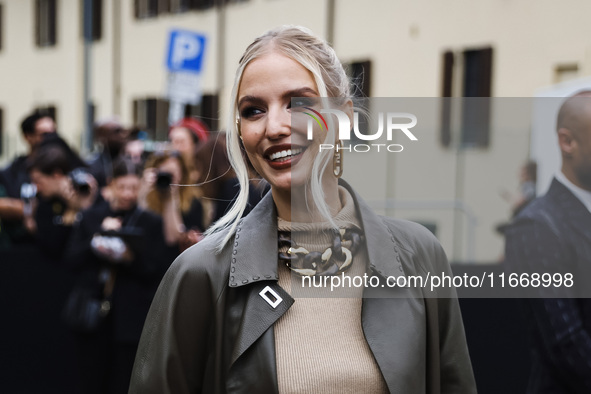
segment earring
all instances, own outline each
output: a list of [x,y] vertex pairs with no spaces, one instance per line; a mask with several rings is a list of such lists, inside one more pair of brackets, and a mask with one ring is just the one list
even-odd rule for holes
[[343,172],[343,161],[344,157],[342,153],[342,151],[343,145],[341,140],[338,140],[338,141],[335,147],[335,152],[333,156],[333,173],[335,177],[339,178],[342,176]]
[[239,136],[242,141],[243,138],[242,137],[240,125],[240,118],[237,117],[236,120],[236,126]]

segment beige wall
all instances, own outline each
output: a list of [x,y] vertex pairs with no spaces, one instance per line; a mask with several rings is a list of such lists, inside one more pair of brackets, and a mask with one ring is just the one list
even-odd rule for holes
[[60,21],[69,21],[58,25],[58,45],[50,48],[39,48],[35,47],[34,28],[34,12],[32,0],[17,1],[13,0],[3,0],[4,43],[0,55],[0,103],[5,115],[4,127],[6,135],[5,140],[9,150],[7,156],[25,149],[20,137],[19,126],[23,116],[37,106],[54,105],[58,108],[59,127],[72,143],[76,142],[75,137],[79,132],[82,119],[81,113],[82,107],[80,100],[82,92],[81,48],[80,44],[78,18],[80,11],[77,6],[79,2],[72,0],[61,0],[66,5],[58,8],[58,17]]
[[[559,3],[551,0],[417,0],[412,2],[399,0],[336,0],[334,19],[334,46],[342,61],[347,62],[371,59],[372,63],[372,95],[376,97],[438,97],[441,87],[441,53],[448,49],[459,51],[486,45],[494,47],[493,95],[499,97],[530,97],[541,87],[556,82],[555,67],[562,64],[578,64],[578,76],[591,75],[591,26],[588,22],[591,3],[585,0],[566,0]],[[173,28],[183,28],[206,33],[209,39],[202,83],[206,93],[220,93],[221,125],[225,125],[226,103],[239,56],[253,38],[269,28],[282,24],[303,24],[322,37],[327,37],[328,0],[252,0],[227,6],[222,13],[215,9],[136,20],[133,16],[133,0],[104,0],[103,37],[93,45],[91,93],[99,117],[119,113],[127,124],[132,121],[132,100],[149,96],[163,96],[166,82],[164,62],[168,31]],[[395,198],[400,201],[460,202],[477,215],[477,225],[470,235],[465,227],[465,214],[449,209],[430,210],[405,208],[395,210],[397,216],[436,222],[440,228],[439,236],[453,260],[493,261],[502,255],[502,239],[492,228],[509,215],[509,206],[499,196],[499,189],[516,190],[518,166],[528,157],[530,125],[526,121],[514,127],[505,127],[495,119],[490,146],[487,150],[471,150],[461,153],[440,147],[436,133],[421,136],[419,145],[396,157],[380,158],[372,178],[349,171],[348,176],[363,184],[381,200]],[[24,115],[36,106],[52,104],[58,107],[59,131],[78,147],[83,129],[83,47],[81,35],[80,0],[58,0],[58,46],[40,49],[34,45],[34,0],[0,0],[4,8],[3,46],[0,52],[0,106],[4,112],[5,154],[0,157],[0,163],[5,163],[24,148],[18,127]],[[458,171],[458,165],[462,165],[463,187],[457,186],[453,177]],[[474,239],[474,255],[469,255],[468,239]],[[114,15],[119,15],[121,27],[117,36]],[[363,159],[352,156],[350,163]],[[118,69],[121,85],[117,86]]]

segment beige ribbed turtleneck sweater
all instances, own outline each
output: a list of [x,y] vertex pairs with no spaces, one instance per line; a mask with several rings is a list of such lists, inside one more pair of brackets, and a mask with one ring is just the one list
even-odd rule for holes
[[[278,386],[280,393],[387,393],[388,390],[371,351],[365,339],[361,325],[362,289],[338,289],[331,292],[330,288],[312,289],[305,294],[305,298],[296,298],[303,290],[292,286],[301,286],[301,277],[294,274],[281,262],[278,269],[279,277],[279,285],[296,297],[295,304],[276,322],[274,330],[275,334]],[[331,244],[334,236],[330,230],[329,223],[293,223],[278,219],[278,227],[280,231],[291,231],[292,238],[296,243],[310,251],[324,252]],[[353,198],[345,188],[339,186],[339,195],[343,207],[334,219],[340,228],[360,227],[356,214]],[[346,272],[345,276],[361,276],[365,273],[368,259],[365,245],[353,257],[353,266]]]

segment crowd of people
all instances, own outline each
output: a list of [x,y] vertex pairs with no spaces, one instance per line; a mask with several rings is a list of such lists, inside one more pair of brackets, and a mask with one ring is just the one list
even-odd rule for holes
[[[102,119],[94,124],[94,137],[97,154],[85,161],[60,137],[54,120],[47,114],[35,112],[22,120],[21,129],[29,151],[16,159],[0,172],[0,252],[22,248],[37,248],[46,259],[73,273],[75,284],[63,308],[63,321],[73,334],[83,393],[127,392],[135,354],[146,315],[161,278],[179,253],[201,240],[203,232],[224,214],[235,198],[238,190],[237,182],[226,155],[224,132],[210,132],[204,123],[192,118],[183,119],[170,127],[169,140],[151,152],[145,152],[141,132],[124,126],[116,117]],[[255,205],[265,191],[264,186],[253,188],[249,208]]]

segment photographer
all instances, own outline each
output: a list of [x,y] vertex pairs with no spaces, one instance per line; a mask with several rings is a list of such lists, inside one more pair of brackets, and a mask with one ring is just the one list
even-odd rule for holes
[[204,228],[203,209],[199,199],[201,190],[196,186],[178,187],[191,183],[188,169],[181,155],[175,151],[156,151],[148,158],[142,184],[141,205],[147,209],[161,216],[164,224],[164,238],[169,246],[177,246],[181,251],[202,239],[201,234]]
[[66,262],[77,274],[76,286],[69,298],[64,311],[65,322],[75,331],[82,384],[85,393],[105,393],[126,392],[137,346],[147,311],[160,280],[172,260],[168,249],[162,239],[162,219],[137,207],[138,192],[140,187],[140,167],[120,157],[113,165],[113,177],[109,185],[111,196],[109,203],[94,207],[82,213],[81,219],[77,223],[66,254]]
[[129,136],[129,131],[125,128],[117,117],[109,117],[98,120],[94,125],[93,134],[96,142],[99,147],[99,151],[96,156],[89,161],[90,171],[96,179],[101,189],[105,186],[109,184],[112,178],[113,167],[114,163],[122,153]]
[[72,226],[77,218],[80,211],[88,208],[95,203],[97,195],[97,187],[96,182],[92,176],[80,167],[73,171],[82,162],[58,136],[50,139],[45,140],[28,162],[28,169],[32,184],[23,184],[21,188],[21,198],[23,205],[25,227],[34,237],[37,244],[45,254],[57,260],[62,255],[71,232]]
[[4,169],[0,173],[0,209],[0,236],[3,240],[3,244],[8,247],[14,244],[24,244],[32,242],[33,240],[23,225],[24,213],[24,202],[21,193],[22,185],[30,182],[27,166],[29,160],[35,154],[45,137],[56,135],[56,126],[52,117],[43,112],[35,111],[24,119],[21,124],[22,136],[28,148],[27,154],[18,156]]
[[22,204],[14,204],[13,199],[5,198],[7,194],[4,177],[2,172],[0,172],[0,250],[10,248],[11,244],[10,236],[4,227],[3,219],[9,219],[13,218],[18,219],[22,217]]

